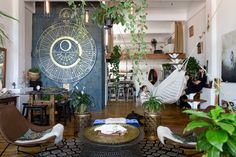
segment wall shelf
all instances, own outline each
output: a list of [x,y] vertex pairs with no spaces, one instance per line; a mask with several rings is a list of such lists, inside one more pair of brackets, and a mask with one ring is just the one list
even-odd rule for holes
[[[186,58],[186,54],[184,53],[167,53],[157,54],[151,53],[149,54],[145,54],[143,58],[146,59],[170,59],[172,58],[168,55],[171,54],[179,54],[177,58],[180,59],[184,59]],[[121,59],[121,60],[130,59],[130,57],[126,54],[122,54]],[[106,55],[106,59],[110,59],[110,53]]]

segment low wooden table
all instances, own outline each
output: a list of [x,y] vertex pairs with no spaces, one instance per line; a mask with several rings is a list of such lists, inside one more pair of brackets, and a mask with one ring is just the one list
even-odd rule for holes
[[[56,122],[55,117],[55,95],[62,94],[66,95],[67,98],[67,91],[63,90],[59,91],[59,90],[46,91],[48,90],[42,90],[40,91],[35,91],[29,92],[30,98],[29,102],[31,106],[32,105],[46,105],[48,106],[49,114],[49,125],[51,126],[55,125]],[[41,100],[39,96],[40,95],[49,95],[50,97],[49,101]],[[30,118],[29,119],[30,121]]]
[[[99,126],[94,126],[86,129],[84,133],[83,141],[84,143],[84,148],[83,148],[81,153],[81,157],[140,157],[143,155],[142,154],[139,148],[139,142],[143,139],[144,135],[144,134],[143,130],[127,124],[124,125],[127,125],[123,127],[129,126],[128,127],[128,132],[132,132],[133,129],[138,130],[139,134],[132,140],[127,142],[117,143],[111,143],[109,139],[108,141],[107,138],[111,138],[112,135],[106,136],[108,135],[101,135],[103,137],[98,137],[101,139],[97,140],[97,138],[99,135],[95,135],[95,137],[89,137],[89,140],[86,136],[90,135],[92,129],[93,131],[94,129]],[[105,140],[101,142],[97,142],[102,139],[104,139]],[[112,136],[116,136],[118,135],[114,135]],[[107,140],[107,144],[106,142]]]

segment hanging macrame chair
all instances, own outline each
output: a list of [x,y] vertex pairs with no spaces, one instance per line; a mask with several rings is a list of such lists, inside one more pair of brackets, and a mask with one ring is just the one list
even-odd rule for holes
[[182,70],[176,69],[164,80],[154,89],[153,94],[155,96],[159,99],[164,103],[171,104],[177,102],[183,93],[183,92],[186,87],[187,80],[186,79],[185,74],[185,70]]
[[164,103],[168,104],[172,104],[178,101],[181,96],[182,96],[187,84],[187,80],[185,75],[186,71],[186,67],[188,63],[189,59],[189,57],[181,64],[183,65],[180,65],[164,80],[154,89],[153,94],[155,96],[159,99]]

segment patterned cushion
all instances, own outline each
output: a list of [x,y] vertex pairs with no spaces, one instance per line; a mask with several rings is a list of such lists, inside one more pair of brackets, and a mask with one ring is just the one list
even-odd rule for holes
[[16,140],[34,140],[40,138],[46,134],[50,132],[51,132],[52,129],[48,129],[44,131],[40,132],[36,132],[30,129],[28,129],[28,131],[23,135],[19,138]]

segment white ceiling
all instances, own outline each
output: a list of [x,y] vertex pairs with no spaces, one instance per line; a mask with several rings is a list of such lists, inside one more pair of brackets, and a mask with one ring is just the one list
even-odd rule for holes
[[[154,37],[159,43],[167,42],[167,40],[174,32],[174,21],[186,21],[203,7],[205,6],[205,4],[206,0],[148,0],[147,17],[147,22],[148,30],[146,31],[146,35],[145,40],[148,44]],[[116,25],[113,29],[114,31],[114,44],[118,44],[122,45],[122,42],[126,43],[126,45],[128,44],[130,40],[130,36],[122,31],[124,28],[121,27]]]
[[[148,1],[147,16],[147,25],[148,29],[146,33],[147,33],[147,37],[145,38],[149,41],[151,38],[155,38],[161,42],[163,41],[161,40],[167,39],[174,31],[173,25],[174,21],[185,21],[192,17],[193,15],[205,6],[205,4],[206,0],[146,0]],[[128,34],[123,31],[125,29],[120,26],[114,26],[113,31],[114,29],[114,34],[115,38],[114,43],[119,43],[119,45],[121,41],[120,39],[126,40],[128,42],[129,38],[130,38]],[[24,0],[33,2],[38,1],[46,1],[44,0]],[[49,0],[52,1],[67,1],[65,0]],[[86,0],[89,1],[100,1],[98,0]]]

